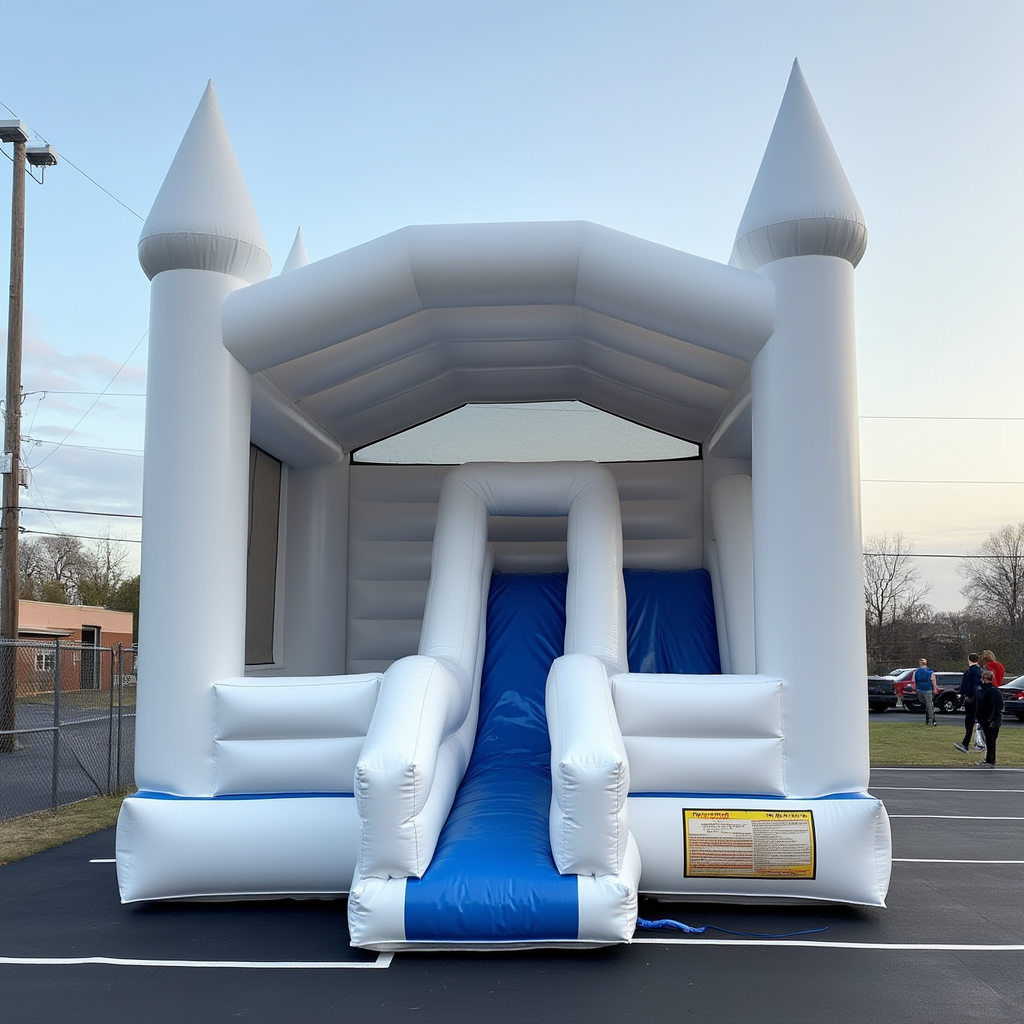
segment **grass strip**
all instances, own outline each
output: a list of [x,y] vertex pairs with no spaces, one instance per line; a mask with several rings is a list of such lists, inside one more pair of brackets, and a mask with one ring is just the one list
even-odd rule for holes
[[[950,725],[941,724],[936,728],[925,725],[923,715],[919,721],[879,721],[874,719],[869,722],[870,747],[870,762],[872,767],[959,767],[972,766],[985,757],[984,752],[971,751],[966,755],[954,749],[953,744],[963,739],[962,718]],[[999,767],[1024,767],[1024,729],[1002,729],[999,734],[997,745],[997,762]]]
[[100,796],[63,806],[55,810],[48,810],[0,822],[0,866],[43,851],[114,825],[125,793],[114,796]]

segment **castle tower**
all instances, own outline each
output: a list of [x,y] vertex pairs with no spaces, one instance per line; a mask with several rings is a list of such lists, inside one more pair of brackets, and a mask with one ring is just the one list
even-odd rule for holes
[[785,678],[790,688],[786,702],[799,704],[800,729],[787,729],[787,779],[791,796],[810,796],[866,789],[869,761],[863,686],[865,663],[858,423],[852,272],[867,247],[864,219],[798,65],[794,63],[788,86],[734,243],[733,262],[769,277],[776,290],[776,329],[752,365],[751,382],[755,640],[757,671]]
[[249,373],[224,349],[221,338],[221,306],[227,294],[267,276],[271,259],[210,83],[185,134],[141,234],[138,259],[152,282],[143,509],[145,526],[142,555],[136,781],[139,788],[195,797],[212,793],[213,681],[243,673],[251,384]]

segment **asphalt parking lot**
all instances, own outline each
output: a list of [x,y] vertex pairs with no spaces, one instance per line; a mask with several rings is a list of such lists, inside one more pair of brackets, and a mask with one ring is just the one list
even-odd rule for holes
[[826,1019],[841,1024],[866,1021],[1021,1023],[1024,1011],[1024,771],[963,769],[875,769],[871,788],[886,804],[892,820],[894,863],[887,909],[820,906],[764,907],[643,903],[641,916],[772,935],[818,929],[826,930],[787,938],[753,938],[713,930],[700,935],[638,933],[633,945],[595,951],[473,955],[364,953],[348,947],[343,901],[119,905],[114,877],[112,829],[0,869],[0,975],[4,1019],[19,1023],[213,1021],[320,1022],[328,1019],[517,1022],[583,1020],[590,1022],[708,1020],[798,1024]]

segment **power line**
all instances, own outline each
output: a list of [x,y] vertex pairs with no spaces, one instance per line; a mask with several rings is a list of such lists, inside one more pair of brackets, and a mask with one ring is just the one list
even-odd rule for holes
[[23,397],[29,397],[37,394],[42,396],[51,395],[99,396],[102,397],[135,397],[146,398],[146,392],[124,393],[80,391],[46,389],[46,390],[23,392]]
[[83,414],[74,426],[70,429],[62,440],[38,463],[31,469],[37,469],[51,457],[67,440],[95,407],[105,392],[109,389],[130,360],[149,333],[148,327],[134,347],[111,379],[108,385],[97,396],[89,407]]
[[45,513],[58,513],[106,517],[124,518],[142,520],[141,514],[131,514],[97,511],[75,510],[40,507],[23,505],[20,507],[24,510],[38,511]]
[[[1002,558],[1007,556],[980,554],[931,553],[905,552],[900,552],[898,557],[905,558],[944,558],[967,559],[985,559]],[[865,551],[864,556],[881,557],[893,557],[895,553],[891,552],[869,552]]]
[[[134,216],[141,221],[145,219],[79,167],[61,151],[59,155],[61,161],[69,165],[96,187]],[[47,139],[30,127],[31,133],[47,145],[51,145]],[[10,107],[0,100],[0,106],[4,107],[14,118],[20,119]]]
[[22,440],[37,445],[42,444],[71,449],[112,454],[140,458],[144,456],[144,451],[140,449],[130,449],[68,444],[63,442],[57,442],[44,439],[40,439],[25,435]]
[[90,535],[70,534],[58,532],[52,532],[35,530],[22,527],[20,533],[42,536],[59,537],[71,537],[79,539],[102,541],[113,540],[114,543],[141,543],[141,538],[128,538],[120,537],[112,539],[107,537]]

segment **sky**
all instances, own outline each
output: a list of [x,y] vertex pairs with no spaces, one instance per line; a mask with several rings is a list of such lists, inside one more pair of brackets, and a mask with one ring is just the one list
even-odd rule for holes
[[[506,221],[587,220],[725,263],[789,76],[797,57],[865,216],[870,244],[856,276],[864,536],[901,531],[920,555],[963,555],[999,526],[1024,520],[1024,250],[1019,241],[1024,211],[1024,5],[1017,0],[857,0],[725,0],[697,3],[686,0],[347,0],[127,2],[56,0],[5,9],[0,117],[18,117],[62,159],[27,190],[23,433],[33,484],[22,495],[26,530],[122,537],[137,561],[142,466],[149,286],[135,256],[139,231],[207,82],[211,79],[278,271],[300,226],[310,258],[320,259],[410,224]],[[955,556],[918,559],[938,611],[962,608]],[[0,280],[9,276],[8,221],[0,213]],[[7,195],[10,163],[0,160],[0,197]],[[115,514],[69,516],[58,508]]]

